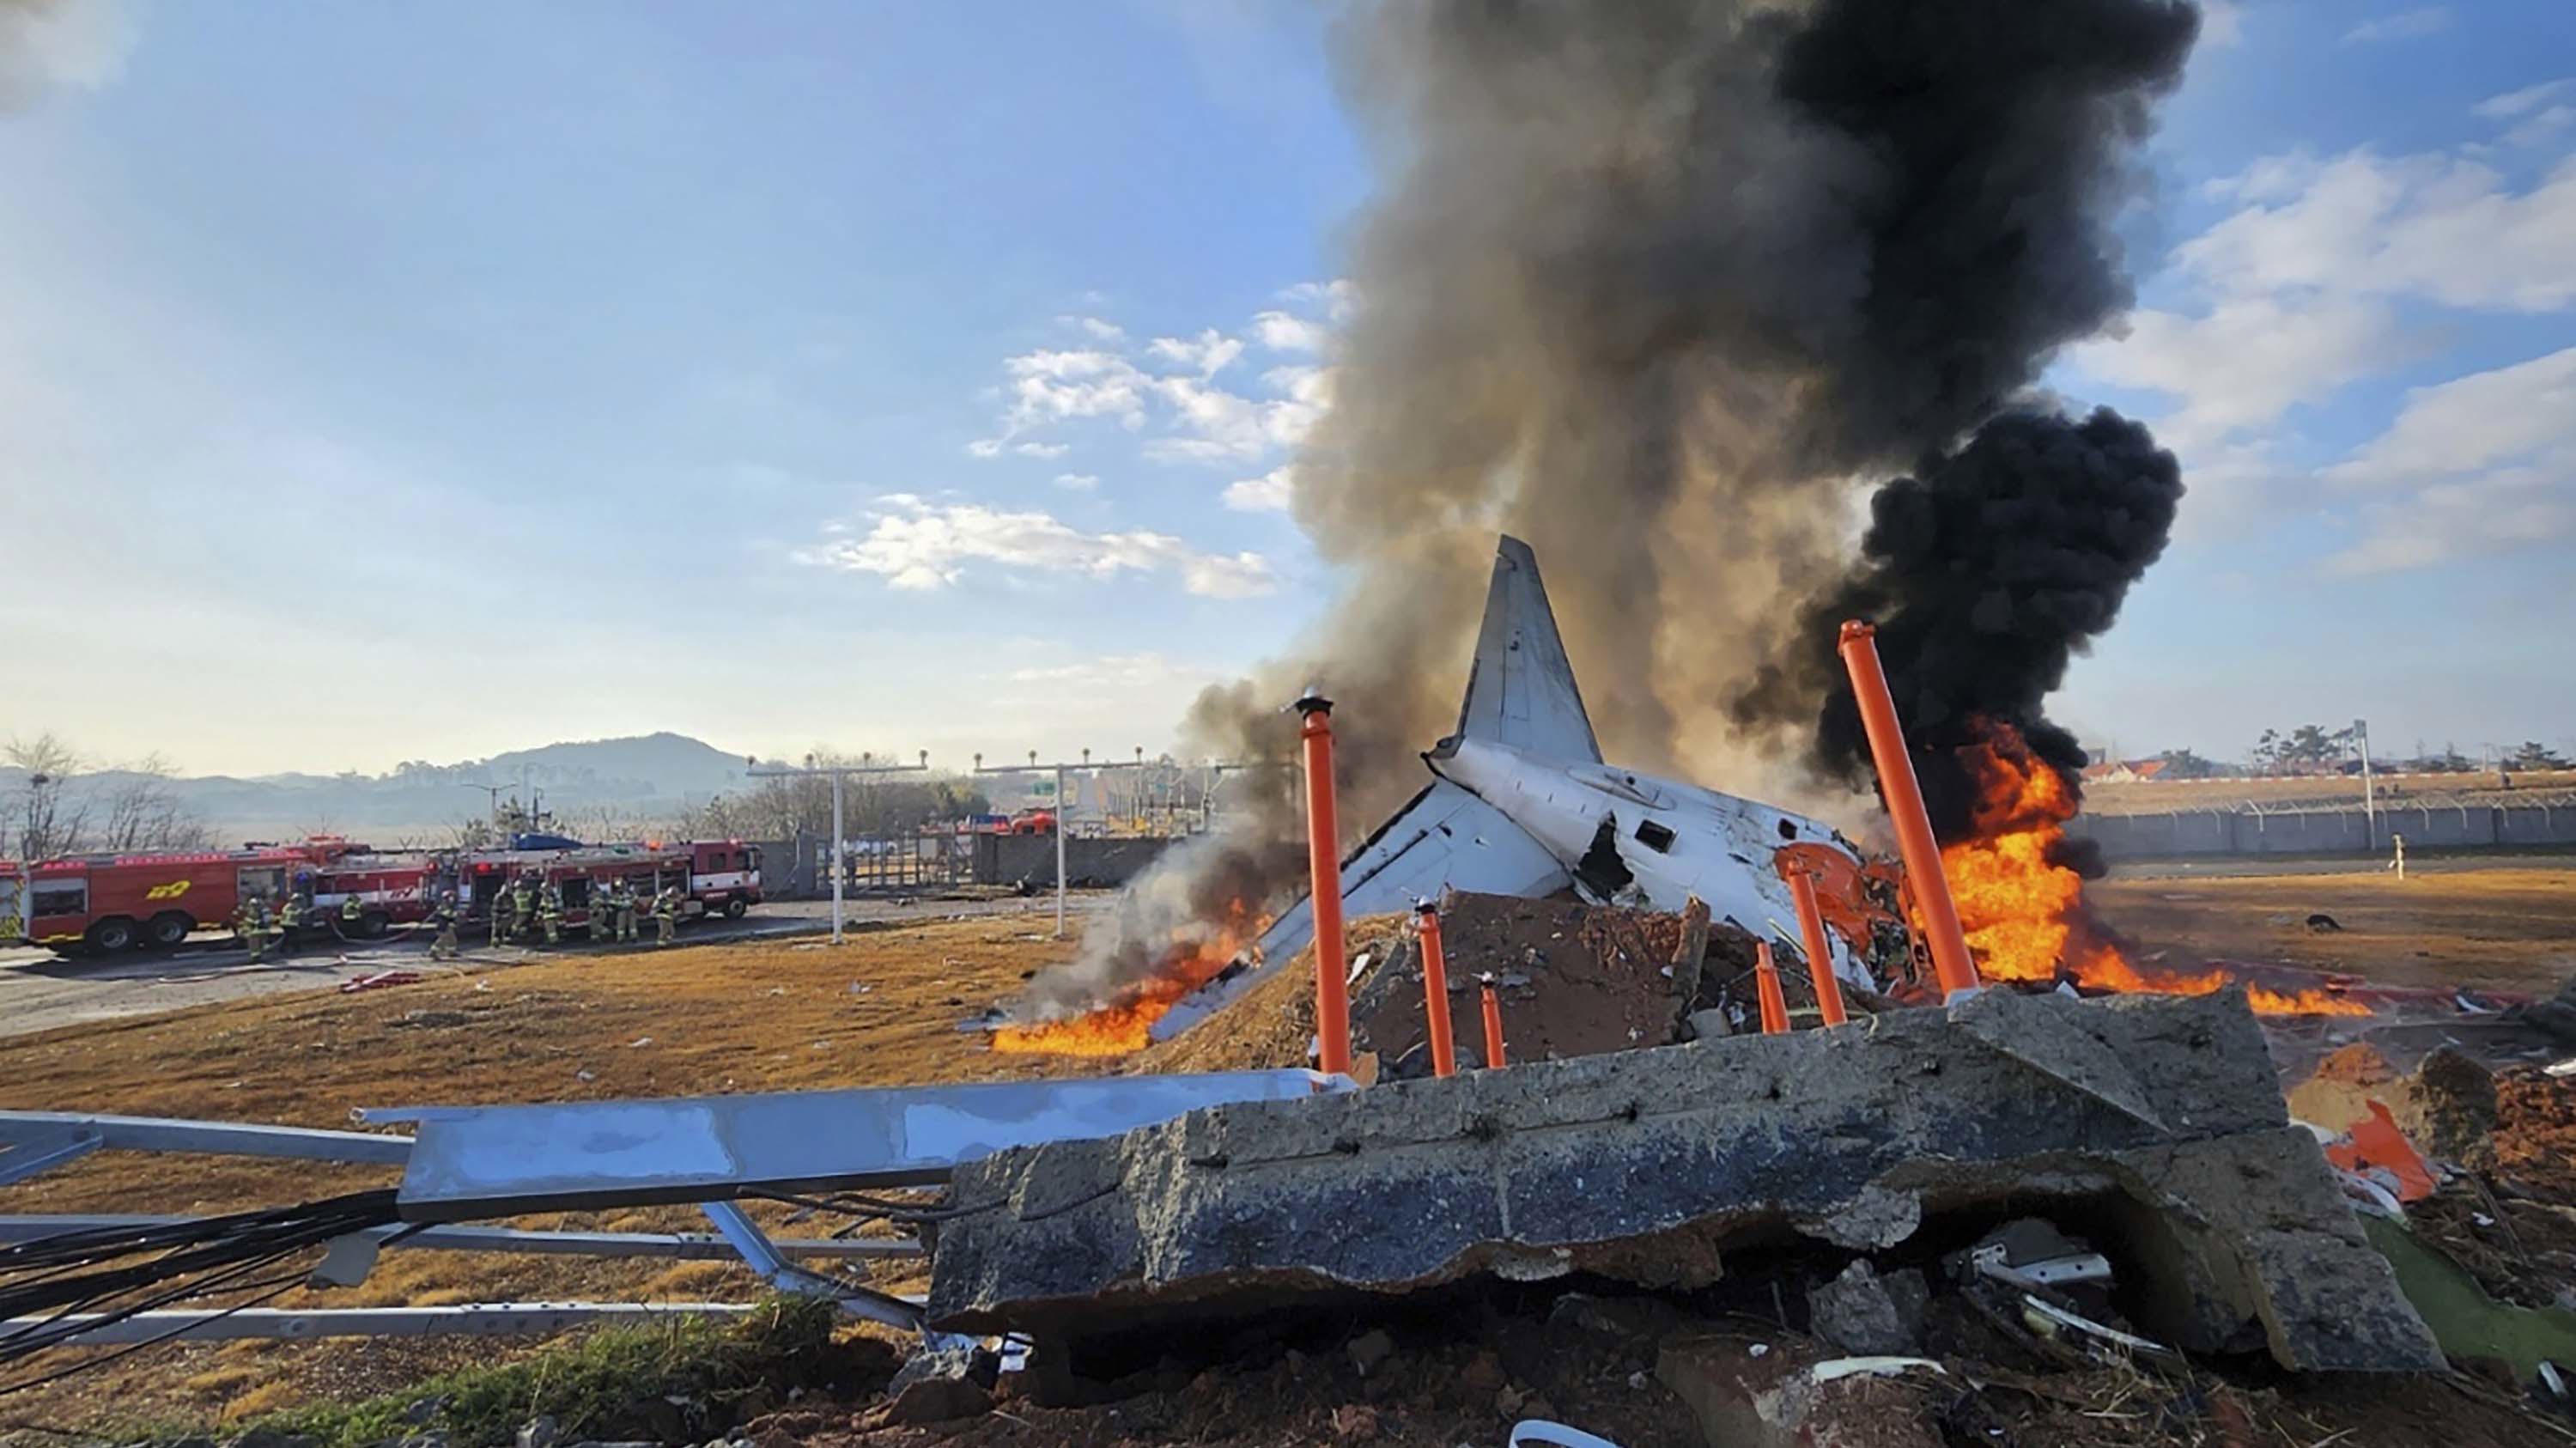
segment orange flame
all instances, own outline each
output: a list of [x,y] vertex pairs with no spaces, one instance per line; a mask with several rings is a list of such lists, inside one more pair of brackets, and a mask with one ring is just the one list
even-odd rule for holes
[[[1979,974],[1988,980],[2047,981],[2063,978],[2096,990],[2191,995],[2214,993],[2232,982],[2229,972],[2151,973],[2140,971],[2094,923],[2084,898],[2083,878],[2059,859],[2065,828],[2079,808],[2057,769],[2034,756],[2016,729],[1999,721],[1981,721],[1981,740],[1961,750],[1980,787],[1972,813],[1973,838],[1943,848],[1943,867]],[[2278,991],[2258,987],[2248,990],[2252,1008],[2260,1014],[2367,1015],[2369,1007],[2322,990]]]
[[1025,1025],[1002,1026],[993,1032],[990,1045],[998,1052],[1104,1057],[1129,1055],[1149,1045],[1151,1027],[1179,1000],[1224,970],[1267,923],[1254,920],[1248,906],[1240,900],[1229,905],[1222,920],[1175,929],[1171,947],[1152,975],[1123,989],[1116,998],[1087,1013]]

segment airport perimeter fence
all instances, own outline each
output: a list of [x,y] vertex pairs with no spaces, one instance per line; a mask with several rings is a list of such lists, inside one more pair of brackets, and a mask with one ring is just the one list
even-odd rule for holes
[[2387,855],[2401,836],[2409,850],[2495,849],[2503,850],[2576,846],[2576,792],[2555,792],[2509,805],[2481,800],[2409,800],[2382,805],[2371,815],[2356,804],[2327,806],[2263,805],[2251,800],[2194,809],[2147,813],[2081,814],[2070,825],[2070,834],[2095,842],[2107,860],[2278,855]]

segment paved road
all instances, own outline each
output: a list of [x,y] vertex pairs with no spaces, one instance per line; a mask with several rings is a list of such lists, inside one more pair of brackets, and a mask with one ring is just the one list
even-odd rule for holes
[[[42,950],[0,949],[0,1038],[76,1024],[154,1014],[214,1002],[324,987],[390,968],[437,970],[426,960],[426,932],[344,951],[313,944],[286,961],[249,964],[246,951],[211,943],[166,954],[130,954],[110,959],[64,959]],[[680,947],[829,932],[830,902],[778,901],[756,908],[740,922],[712,920],[682,926]],[[861,929],[969,916],[1029,914],[1052,926],[1052,896],[981,901],[927,900],[910,903],[868,900],[848,901],[845,920]],[[468,948],[461,964],[470,967],[507,966],[544,958],[543,950]],[[1073,900],[1077,911],[1096,907],[1105,892]]]

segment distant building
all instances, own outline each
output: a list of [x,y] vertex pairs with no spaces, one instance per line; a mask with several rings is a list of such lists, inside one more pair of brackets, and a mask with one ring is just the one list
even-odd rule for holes
[[2159,758],[2126,761],[2106,760],[2087,765],[2081,774],[2086,783],[2127,783],[2157,780],[2164,775],[2169,761]]

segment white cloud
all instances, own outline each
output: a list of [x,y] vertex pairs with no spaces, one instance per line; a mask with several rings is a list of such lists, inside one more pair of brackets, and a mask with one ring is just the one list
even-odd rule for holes
[[1078,328],[1098,340],[1105,342],[1119,342],[1125,339],[1126,333],[1123,327],[1104,319],[1088,316],[1061,316],[1057,319],[1060,324]]
[[2234,181],[2235,194],[2254,202],[2176,251],[2176,259],[2220,289],[2241,294],[2295,288],[2427,297],[2452,306],[2538,311],[2557,309],[2576,297],[2576,158],[2569,158],[2531,189],[2517,193],[2489,166],[2436,154],[2387,159],[2364,149],[2321,164],[2297,158],[2273,158]]
[[1009,390],[1011,405],[1006,418],[1006,436],[1040,425],[1074,419],[1109,417],[1130,428],[1143,426],[1145,397],[1153,379],[1122,357],[1102,350],[1040,350],[1007,359],[1004,365],[1012,380]]
[[2576,78],[2560,78],[2493,96],[2473,108],[2478,116],[2491,120],[2515,122],[2502,139],[2515,146],[2541,146],[2576,124]]
[[968,442],[965,449],[969,455],[981,459],[989,459],[1001,455],[1004,445],[1000,439],[981,439]]
[[2071,350],[2069,359],[2095,377],[2118,385],[2166,393],[2182,399],[2180,408],[2157,421],[2159,439],[2180,450],[2191,451],[2244,429],[2271,423],[2291,407],[2386,365],[2399,346],[2392,310],[2373,298],[2331,294],[2300,298],[2261,296],[2223,298],[2198,318],[2154,309],[2131,315],[2124,336],[2090,341]]
[[1175,422],[1187,436],[1159,438],[1147,444],[1148,454],[1159,458],[1209,461],[1258,457],[1276,448],[1296,446],[1321,415],[1321,404],[1297,397],[1254,399],[1184,377],[1158,379],[1155,391],[1175,409]]
[[1225,506],[1238,511],[1286,511],[1291,507],[1295,490],[1293,465],[1283,465],[1260,477],[1238,481],[1228,486],[1221,495]]
[[1149,531],[1085,533],[1041,511],[1001,511],[979,504],[934,505],[912,494],[891,494],[878,499],[880,505],[863,537],[842,537],[796,555],[801,563],[880,575],[897,589],[931,591],[956,583],[969,563],[988,562],[1038,573],[1109,579],[1123,572],[1176,572],[1189,593],[1218,598],[1246,597],[1271,592],[1276,580],[1266,560],[1256,553],[1210,554],[1195,550],[1178,538]]
[[2407,485],[2489,468],[2576,439],[2576,346],[2520,363],[2412,390],[2388,430],[2324,473],[2329,480],[2345,484],[2378,486]]
[[1330,330],[1324,323],[1274,310],[1258,313],[1254,319],[1255,335],[1265,348],[1277,351],[1315,352],[1321,350]]
[[2535,112],[2559,96],[2576,89],[2576,79],[2562,78],[2541,83],[2493,96],[2474,107],[2475,114],[2490,119],[2504,120]]
[[[2179,405],[2156,424],[2170,445],[2194,453],[2271,422],[2293,408],[2422,353],[2430,333],[2406,331],[2400,302],[2421,299],[2459,308],[2543,313],[2576,302],[2576,157],[2520,190],[2489,167],[2459,156],[2430,154],[2391,158],[2361,148],[2327,161],[2300,153],[2270,157],[2202,188],[2211,198],[2239,203],[2230,215],[2175,250],[2172,261],[2198,306],[2136,312],[2123,334],[2072,348],[2069,360],[2103,381],[2171,394]],[[2549,103],[2543,87],[2487,102],[2498,115],[2527,115]]]
[[2506,132],[2504,139],[2509,144],[2525,147],[2538,147],[2546,144],[2576,121],[2576,105],[2561,104],[2550,106],[2536,113]]
[[1053,481],[1056,486],[1078,491],[1091,491],[1096,489],[1100,481],[1099,476],[1090,474],[1064,473],[1056,475]]
[[1279,299],[1292,304],[1309,307],[1322,306],[1329,319],[1337,323],[1346,320],[1356,305],[1358,296],[1356,286],[1345,278],[1325,282],[1304,282],[1291,285],[1278,293]]
[[2331,572],[2352,575],[2407,569],[2551,542],[2576,533],[2576,347],[2412,391],[2389,429],[2322,474],[2330,482],[2370,490],[2376,498],[2363,506],[2364,536],[2326,564]]
[[1196,338],[1159,337],[1150,342],[1149,350],[1153,355],[1191,369],[1203,380],[1210,378],[1237,359],[1245,349],[1241,339],[1224,336],[1212,328],[1203,330]]
[[136,25],[124,0],[82,0],[66,4],[0,3],[0,112],[24,105],[55,88],[97,90],[119,77],[136,41]]
[[1196,555],[1182,563],[1184,583],[1189,592],[1203,596],[1229,599],[1268,595],[1276,590],[1276,576],[1265,558],[1255,552],[1244,551],[1229,555]]
[[2448,6],[2430,6],[2399,12],[2361,23],[2348,30],[2343,37],[2344,44],[2369,43],[2419,38],[2447,30],[2454,21]]
[[1012,451],[1019,455],[1037,458],[1050,459],[1062,456],[1069,451],[1069,445],[1060,443],[1022,442],[1013,446]]

